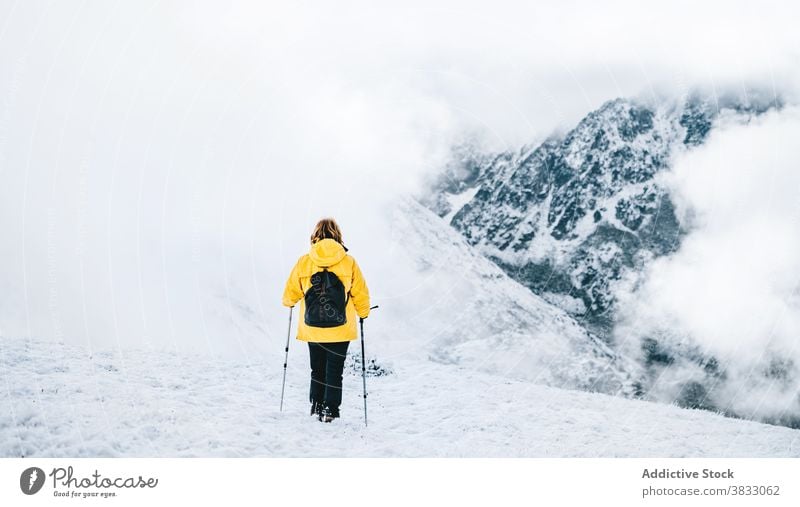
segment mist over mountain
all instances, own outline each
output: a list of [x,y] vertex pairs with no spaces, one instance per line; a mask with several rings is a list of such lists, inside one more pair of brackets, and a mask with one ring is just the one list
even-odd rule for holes
[[[645,313],[640,308],[655,298],[644,299],[640,288],[649,281],[655,260],[677,258],[687,237],[704,236],[703,219],[695,202],[688,202],[673,169],[677,161],[705,147],[715,130],[725,132],[732,127],[749,128],[771,115],[784,114],[785,104],[781,97],[759,89],[713,96],[696,91],[684,97],[654,101],[622,97],[607,101],[564,134],[555,134],[540,143],[500,152],[485,151],[473,140],[455,146],[449,163],[420,200],[462,234],[471,245],[531,291],[572,315],[586,330],[635,363],[636,396],[748,417],[753,416],[797,427],[797,397],[784,399],[787,411],[779,415],[736,409],[732,395],[721,395],[741,359],[724,357],[706,345],[703,333],[672,333],[628,325]],[[793,359],[777,361],[774,357],[752,373],[738,375],[736,381],[749,395],[753,386],[780,377],[784,391],[798,388]],[[716,293],[730,288],[718,285],[686,287],[686,292],[701,291]],[[771,348],[766,336],[755,340],[757,347]],[[711,171],[713,164],[693,168],[699,173]],[[759,350],[749,350],[744,357],[762,355]],[[633,306],[637,296],[642,300],[637,313]],[[735,294],[748,289],[734,286]],[[713,179],[704,182],[714,189]],[[692,369],[703,374],[687,374]],[[717,317],[710,309],[709,319]]]

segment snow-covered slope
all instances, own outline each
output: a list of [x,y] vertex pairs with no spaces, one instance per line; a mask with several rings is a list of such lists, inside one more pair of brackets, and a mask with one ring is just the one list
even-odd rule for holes
[[188,457],[193,456],[467,456],[602,457],[800,457],[800,431],[719,416],[713,413],[592,393],[562,390],[431,362],[397,362],[393,375],[369,378],[369,427],[364,427],[359,374],[354,369],[344,377],[343,419],[327,426],[307,416],[306,389],[305,357],[292,348],[284,411],[278,412],[282,364],[223,360],[138,349],[117,353],[88,351],[78,347],[0,338],[0,457],[148,456]]
[[629,393],[633,389],[622,360],[600,340],[589,333],[564,311],[548,303],[512,279],[497,266],[474,250],[460,235],[432,212],[413,200],[407,199],[399,203],[391,219],[394,246],[391,261],[408,273],[411,283],[400,287],[397,294],[386,303],[376,318],[378,340],[423,350],[434,361],[466,366],[488,372],[560,387],[615,393]]
[[[306,415],[308,382],[307,349],[292,339],[284,411],[278,412],[286,321],[272,325],[264,353],[229,359],[157,348],[125,347],[102,349],[0,336],[0,456],[678,456],[800,456],[799,431],[656,404],[574,389],[626,393],[629,387],[625,364],[566,314],[519,285],[489,260],[475,252],[456,231],[414,200],[404,200],[395,208],[389,221],[392,233],[383,261],[395,272],[391,293],[379,293],[381,308],[366,321],[368,357],[376,359],[369,385],[370,426],[364,428],[356,345],[351,347],[344,387],[343,420],[325,426]],[[253,319],[245,299],[227,311],[231,346],[249,346],[233,336]]]

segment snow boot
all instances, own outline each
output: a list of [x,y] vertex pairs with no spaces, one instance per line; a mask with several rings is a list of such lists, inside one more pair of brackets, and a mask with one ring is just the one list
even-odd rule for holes
[[319,418],[321,415],[323,407],[322,403],[316,401],[312,401],[311,404],[310,415],[312,416],[316,416]]
[[334,410],[330,407],[324,406],[319,414],[318,420],[322,422],[329,423],[335,419],[339,417],[339,410]]

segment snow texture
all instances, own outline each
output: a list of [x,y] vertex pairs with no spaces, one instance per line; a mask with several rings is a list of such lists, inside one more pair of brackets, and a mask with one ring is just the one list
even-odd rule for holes
[[293,343],[290,355],[284,412],[279,411],[281,372],[279,364],[258,362],[248,363],[144,350],[126,350],[124,354],[97,352],[90,356],[80,347],[9,339],[0,340],[0,367],[3,383],[0,399],[0,454],[4,457],[263,457],[416,456],[449,457],[503,456],[576,457],[800,457],[800,431],[724,417],[712,413],[592,393],[563,390],[476,372],[462,367],[425,362],[398,364],[394,374],[368,379],[369,426],[364,427],[360,375],[345,374],[342,418],[327,426],[308,416],[306,394],[305,350]]

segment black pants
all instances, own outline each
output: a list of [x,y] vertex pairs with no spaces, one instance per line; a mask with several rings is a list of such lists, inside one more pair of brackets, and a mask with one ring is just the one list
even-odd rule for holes
[[334,416],[338,417],[342,396],[342,375],[349,341],[328,343],[309,342],[311,372],[310,395],[310,402],[318,402],[326,405]]

